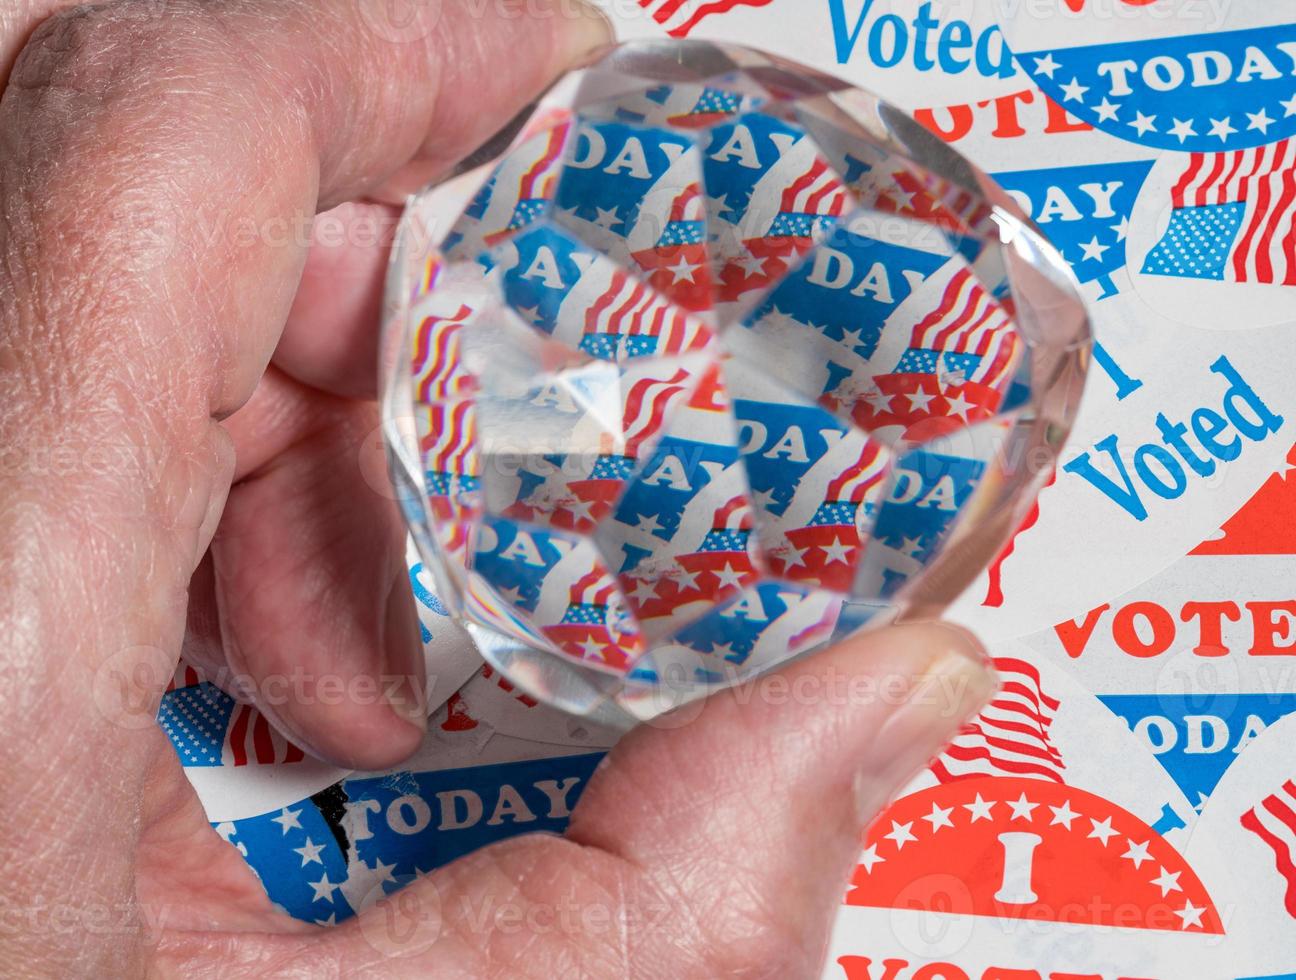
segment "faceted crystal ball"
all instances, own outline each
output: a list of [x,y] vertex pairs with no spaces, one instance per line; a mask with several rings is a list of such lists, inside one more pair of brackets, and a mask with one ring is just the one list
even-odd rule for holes
[[864,627],[939,610],[979,574],[1019,523],[1052,466],[1075,413],[1091,347],[1087,318],[1069,269],[992,181],[896,109],[823,74],[754,51],[694,41],[624,45],[563,80],[485,154],[502,156],[413,199],[400,233],[389,281],[384,338],[384,429],[397,490],[428,571],[486,660],[532,695],[578,713],[638,719],[809,653]]

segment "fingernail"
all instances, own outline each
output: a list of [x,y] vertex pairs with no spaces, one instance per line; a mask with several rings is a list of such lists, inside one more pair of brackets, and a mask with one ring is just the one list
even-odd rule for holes
[[588,62],[592,54],[614,42],[616,38],[615,28],[611,20],[601,8],[585,0],[573,0],[557,5],[556,14],[562,22],[559,32],[561,39],[564,65],[578,66]]
[[859,764],[854,787],[861,825],[866,824],[949,743],[958,730],[984,707],[999,686],[997,678],[979,643],[967,632],[951,626],[947,646],[913,676],[903,700],[882,725]]
[[385,654],[385,676],[380,678],[384,699],[395,714],[423,731],[427,730],[427,717],[424,654],[416,609],[404,574],[397,578],[388,594],[384,624],[383,647]]

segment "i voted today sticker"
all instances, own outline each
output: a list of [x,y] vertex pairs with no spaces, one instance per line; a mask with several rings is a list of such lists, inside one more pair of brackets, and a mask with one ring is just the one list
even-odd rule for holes
[[1190,152],[1215,152],[1256,147],[1296,135],[1296,10],[1290,2],[1242,4],[1213,0],[996,0],[1002,28],[1021,66],[1041,88],[1079,118],[1114,135],[1147,146]]

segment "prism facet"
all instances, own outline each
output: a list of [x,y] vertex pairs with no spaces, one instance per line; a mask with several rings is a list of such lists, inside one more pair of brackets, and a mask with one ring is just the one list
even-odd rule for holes
[[766,54],[703,42],[654,42],[626,45],[557,83],[494,162],[420,194],[406,212],[389,279],[384,337],[384,425],[395,482],[419,548],[453,614],[465,624],[487,660],[531,694],[572,711],[643,717],[811,652],[866,626],[938,611],[978,575],[1017,525],[1050,471],[1075,414],[1091,347],[1087,317],[1067,265],[988,178],[898,111],[840,82]]

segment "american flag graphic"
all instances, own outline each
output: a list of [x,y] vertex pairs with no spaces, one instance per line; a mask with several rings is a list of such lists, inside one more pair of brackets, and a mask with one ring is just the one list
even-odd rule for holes
[[638,0],[641,7],[672,37],[681,38],[685,37],[706,18],[726,13],[738,7],[766,7],[774,0]]
[[892,456],[884,446],[858,432],[843,431],[839,441],[796,482],[790,502],[777,513],[767,507],[761,531],[772,570],[781,577],[849,593],[868,534]]
[[753,132],[749,138],[760,156],[756,181],[746,159],[734,153],[748,144],[734,125],[716,129],[706,156],[708,190],[716,203],[712,255],[717,274],[717,300],[723,304],[741,304],[744,297],[758,297],[783,277],[787,270],[854,206],[854,198],[812,140],[774,127],[772,123],[752,124],[747,129],[769,128],[769,132]]
[[1037,778],[1063,783],[1064,762],[1051,741],[1049,731],[1060,702],[1043,691],[1038,670],[1028,662],[1014,658],[996,658],[993,662],[1001,678],[1002,688],[977,718],[966,726],[931,766],[932,772],[941,783],[993,775],[1007,775]]
[[280,735],[259,711],[248,705],[240,703],[200,676],[192,667],[183,664],[163,697],[158,713],[158,723],[172,743],[183,765],[190,767],[209,767],[287,764],[302,761],[305,757],[303,751]]
[[1286,883],[1285,907],[1291,918],[1296,919],[1296,782],[1288,779],[1278,790],[1244,813],[1240,819],[1242,826],[1261,840],[1273,853],[1276,869]]
[[[1001,405],[1020,363],[1024,348],[1011,317],[961,256],[957,254],[925,282],[909,303],[890,316],[878,347],[865,367],[833,376],[822,401],[830,410],[848,413],[861,428],[880,437],[927,438],[991,418]],[[918,315],[910,331],[903,328],[915,309],[928,311]]]
[[1288,139],[1257,148],[1220,153],[1194,153],[1171,192],[1172,211],[1167,231],[1145,257],[1142,270],[1145,274],[1240,283],[1296,285],[1296,140]]
[[862,203],[884,213],[892,213],[930,223],[956,235],[983,236],[994,231],[990,218],[993,209],[982,197],[959,185],[934,176],[905,169],[879,168],[869,170],[866,177],[851,183],[850,187]]
[[626,614],[616,581],[605,570],[598,568],[589,572],[571,587],[569,604],[559,624],[545,628],[543,632],[568,656],[593,666],[606,667],[618,672],[626,670],[643,652],[644,644],[634,620]]

